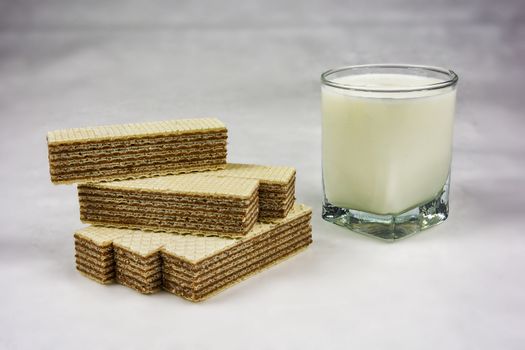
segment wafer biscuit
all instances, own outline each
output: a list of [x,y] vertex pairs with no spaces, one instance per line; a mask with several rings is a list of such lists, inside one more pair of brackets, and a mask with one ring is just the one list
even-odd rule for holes
[[190,276],[182,269],[175,267],[164,262],[164,281],[180,284],[181,287],[189,289],[186,291],[193,294],[193,298],[201,298],[208,294],[204,291],[208,289],[213,289],[217,287],[217,282],[225,279],[232,275],[242,274],[247,266],[255,265],[264,260],[265,261],[279,252],[287,252],[305,244],[309,244],[311,240],[311,229],[306,227],[271,245],[251,251],[233,259],[231,263],[222,265],[221,267],[202,275],[198,277]]
[[190,301],[199,302],[205,300],[218,293],[251,276],[288,258],[305,249],[313,240],[307,239],[278,251],[274,254],[257,259],[255,262],[247,262],[238,269],[222,278],[218,278],[211,284],[195,290],[195,285],[188,285],[185,287],[178,282],[168,279],[163,279],[163,288],[167,291],[180,296]]
[[[90,226],[75,233],[76,240],[82,239],[82,243],[89,242],[93,245],[76,245],[81,249],[100,248],[101,235],[112,235],[111,244],[106,243],[105,247],[110,247],[114,258],[116,281],[145,294],[153,293],[162,288],[192,301],[203,300],[263,269],[302,250],[311,243],[310,209],[303,205],[297,204],[284,219],[271,223],[256,223],[252,230],[245,236],[237,239],[229,238],[182,235],[157,232],[146,232],[134,230],[125,230]],[[91,269],[93,273],[101,270]]]
[[226,162],[226,150],[227,130],[223,123],[213,117],[202,119],[188,119],[167,121],[58,130],[48,133],[47,137],[51,180],[55,183],[79,183],[143,177],[209,170],[215,170],[223,168]]
[[[78,185],[80,208],[80,214],[82,222],[121,228],[129,228],[180,233],[189,233],[235,237],[243,236],[252,228],[258,218],[258,188],[259,184],[258,180],[200,176],[192,174],[160,177],[134,180]],[[218,206],[222,210],[215,210]]]

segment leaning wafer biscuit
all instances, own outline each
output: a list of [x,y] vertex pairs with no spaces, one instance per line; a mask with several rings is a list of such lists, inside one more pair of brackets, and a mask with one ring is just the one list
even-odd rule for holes
[[227,129],[222,122],[214,118],[188,119],[154,122],[58,130],[47,134],[50,174],[53,183],[82,183],[146,177],[152,176],[221,169],[226,163]]
[[251,179],[208,177],[189,174],[187,175],[167,176],[133,180],[88,184],[82,184],[78,186],[81,220],[86,223],[122,228],[128,228],[179,233],[188,233],[234,237],[243,236],[252,228],[258,218],[258,181]]
[[296,172],[294,168],[283,166],[269,166],[249,164],[243,164],[227,163],[224,170],[211,171],[200,173],[200,175],[209,176],[229,177],[251,179],[255,179],[260,182],[259,191],[259,219],[265,221],[286,217],[292,207],[295,200],[295,182]]
[[[97,227],[91,226],[77,232],[76,236],[88,237],[92,240],[98,240],[93,237],[112,235],[111,245],[113,254],[113,268],[118,282],[145,294],[155,293],[161,288],[192,301],[201,301],[243,280],[252,275],[293,255],[307,247],[312,241],[310,221],[312,211],[304,205],[296,204],[285,218],[272,223],[257,223],[247,235],[239,239],[148,232]],[[94,273],[102,273],[107,270],[93,269]]]

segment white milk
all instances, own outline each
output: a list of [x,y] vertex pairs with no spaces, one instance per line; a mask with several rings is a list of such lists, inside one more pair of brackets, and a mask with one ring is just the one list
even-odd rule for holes
[[[358,92],[322,86],[323,139],[323,174],[326,198],[332,205],[378,214],[398,214],[430,200],[438,194],[447,180],[451,159],[452,134],[455,103],[455,89],[450,87],[437,90],[397,93]],[[337,83],[372,88],[391,89],[421,86],[440,82],[436,79],[411,75],[393,74],[363,74],[334,79]]]

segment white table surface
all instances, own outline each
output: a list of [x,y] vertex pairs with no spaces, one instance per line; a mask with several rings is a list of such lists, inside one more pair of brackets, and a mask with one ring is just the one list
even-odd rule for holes
[[[25,0],[0,2],[0,155],[1,159],[0,262],[0,348],[13,349],[107,348],[238,349],[525,349],[525,163],[524,112],[525,6],[523,1],[462,1],[361,0],[353,2],[298,1],[159,2]],[[166,292],[147,297],[120,285],[100,286],[75,271],[72,232],[80,227],[75,186],[53,186],[49,181],[45,132],[66,127],[199,116],[218,116],[229,125],[229,161],[289,165],[297,167],[297,199],[313,207],[314,244],[305,252],[202,303],[195,305]],[[321,220],[319,74],[325,69],[341,65],[376,62],[407,62],[452,67],[461,77],[455,136],[450,218],[443,225],[392,245],[367,238]]]

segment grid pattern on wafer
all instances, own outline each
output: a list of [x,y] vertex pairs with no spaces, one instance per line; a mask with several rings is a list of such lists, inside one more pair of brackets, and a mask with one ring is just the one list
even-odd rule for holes
[[195,174],[185,174],[181,175],[177,175],[147,178],[141,179],[109,182],[92,185],[96,188],[101,188],[127,190],[133,190],[155,192],[212,196],[247,198],[251,197],[258,188],[259,182],[253,179],[239,179],[226,177],[221,178],[202,176]]
[[140,137],[147,137],[171,134],[179,134],[205,132],[225,130],[225,125],[219,120],[215,118],[203,118],[199,119],[185,119],[140,123],[127,124],[65,129],[50,132],[47,134],[48,144],[52,145],[64,143],[87,142],[103,140],[122,139]]
[[109,245],[117,238],[123,235],[128,234],[130,230],[108,230],[107,228],[98,226],[90,226],[79,230],[75,232],[75,237],[79,237],[86,240],[94,243],[98,246],[105,246]]
[[171,235],[167,233],[160,232],[156,232],[140,233],[135,231],[134,233],[118,237],[113,241],[115,247],[121,248],[134,253],[143,257],[147,257],[155,253],[169,240]]
[[281,166],[269,166],[249,164],[228,163],[225,169],[216,171],[207,172],[206,175],[211,176],[223,176],[245,178],[257,179],[261,181],[261,183],[276,184],[280,184],[285,185],[292,181],[295,176],[295,169],[291,167]]

